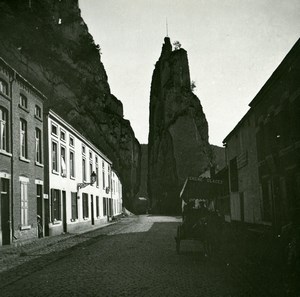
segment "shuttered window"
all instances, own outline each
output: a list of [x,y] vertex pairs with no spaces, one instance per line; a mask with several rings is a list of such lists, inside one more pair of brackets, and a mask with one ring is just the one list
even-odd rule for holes
[[21,182],[21,225],[24,226],[28,226],[28,184],[25,182]]

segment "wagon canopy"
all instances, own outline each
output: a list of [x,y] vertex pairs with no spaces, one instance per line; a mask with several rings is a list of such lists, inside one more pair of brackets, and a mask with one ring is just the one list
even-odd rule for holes
[[186,180],[180,193],[180,197],[184,202],[188,202],[189,200],[196,199],[211,200],[209,201],[216,199],[222,192],[223,182],[224,181],[215,179],[202,177],[188,177]]

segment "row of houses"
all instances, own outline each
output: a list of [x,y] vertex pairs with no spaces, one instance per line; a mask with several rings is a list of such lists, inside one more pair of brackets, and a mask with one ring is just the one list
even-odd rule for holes
[[226,167],[218,173],[215,177],[229,184],[223,196],[219,198],[219,203],[224,210],[226,216],[232,221],[258,225],[269,226],[273,233],[279,235],[291,222],[299,224],[300,214],[300,79],[300,39],[290,51],[249,105],[250,109],[223,141],[225,147]]
[[52,110],[46,110],[43,105],[47,99],[44,95],[2,59],[0,58],[0,221],[0,245],[5,245],[13,242],[45,236],[50,236],[87,228],[91,225],[103,224],[111,217],[122,214],[122,183],[117,173],[112,167],[112,162],[95,146]]

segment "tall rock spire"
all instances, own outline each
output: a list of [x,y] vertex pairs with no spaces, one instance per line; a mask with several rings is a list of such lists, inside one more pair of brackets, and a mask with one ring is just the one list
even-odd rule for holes
[[211,149],[208,140],[208,125],[199,100],[191,90],[191,85],[187,53],[184,49],[177,49],[172,52],[172,45],[169,37],[165,37],[161,55],[155,66],[152,78],[150,100],[149,136],[148,147],[148,191],[152,206],[153,212],[170,213],[174,213],[180,211],[180,200],[179,196],[180,190],[187,176],[198,176],[209,167],[212,158]]

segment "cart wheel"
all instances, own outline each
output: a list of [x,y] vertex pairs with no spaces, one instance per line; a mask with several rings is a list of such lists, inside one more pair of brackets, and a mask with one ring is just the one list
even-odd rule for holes
[[175,237],[176,243],[176,250],[177,254],[180,254],[180,232],[181,234],[180,226],[178,226],[177,231],[177,236]]

